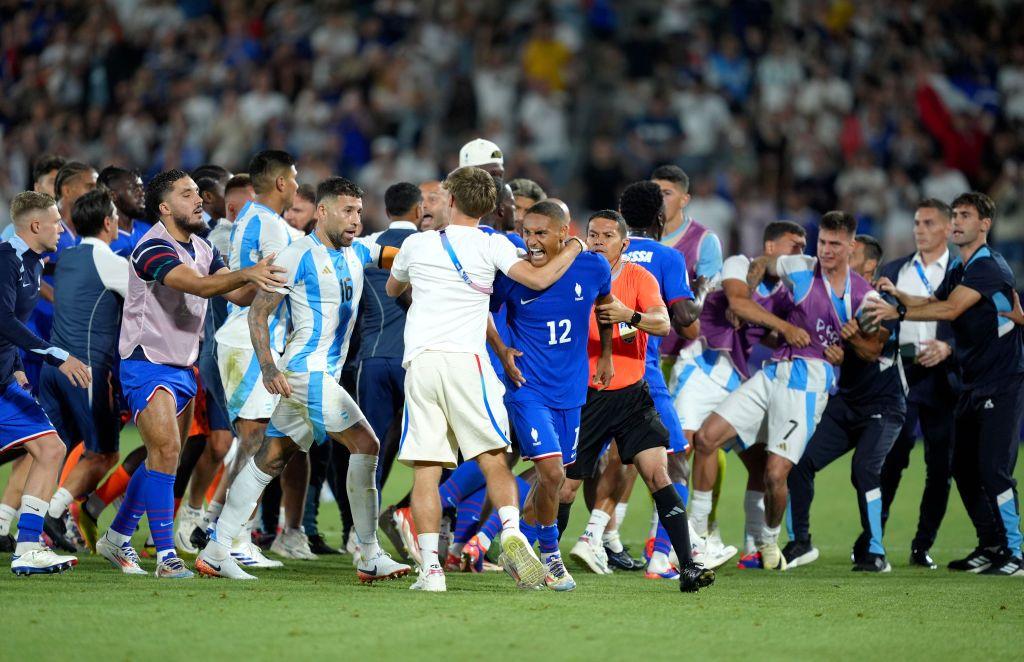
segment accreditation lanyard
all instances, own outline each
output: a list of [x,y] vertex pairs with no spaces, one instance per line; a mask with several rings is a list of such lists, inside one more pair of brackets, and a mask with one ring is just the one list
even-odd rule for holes
[[479,285],[472,280],[461,264],[446,234],[446,230],[441,230],[439,233],[444,248],[451,260],[456,271],[465,283],[478,292],[490,296],[493,292],[493,288]]
[[933,295],[934,291],[928,280],[923,267],[921,263],[915,258],[913,261],[913,265],[919,277],[926,289],[929,296]]
[[851,279],[849,269],[846,278],[845,291],[843,297],[838,297],[834,294],[830,282],[822,270],[821,276],[833,307],[837,314],[843,324],[847,323],[852,317]]

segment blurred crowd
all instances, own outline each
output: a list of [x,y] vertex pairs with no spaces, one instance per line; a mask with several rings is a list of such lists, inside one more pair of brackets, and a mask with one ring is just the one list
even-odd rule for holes
[[911,250],[910,221],[919,197],[950,199],[968,189],[987,191],[997,203],[996,243],[1018,270],[1024,260],[1024,9],[1021,2],[725,0],[514,0],[390,0],[290,2],[259,0],[0,0],[0,217],[14,193],[30,187],[31,160],[40,153],[57,153],[94,164],[137,168],[145,179],[163,169],[214,162],[237,172],[259,148],[282,148],[300,156],[299,180],[314,183],[333,173],[352,177],[368,191],[368,229],[384,223],[381,196],[389,182],[433,180],[456,165],[458,146],[474,137],[486,137],[504,148],[508,177],[529,177],[568,201],[576,213],[614,206],[620,189],[661,163],[676,162],[691,175],[690,214],[728,240],[727,252],[756,252],[764,224],[781,217],[809,224],[831,207],[850,211],[893,252]]

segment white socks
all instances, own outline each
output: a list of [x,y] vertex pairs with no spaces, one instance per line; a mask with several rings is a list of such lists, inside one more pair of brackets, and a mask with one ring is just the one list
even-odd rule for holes
[[0,504],[0,536],[9,535],[11,527],[16,520],[18,514],[16,509],[6,504]]
[[590,519],[581,538],[585,538],[590,544],[595,545],[600,544],[605,529],[610,520],[610,515],[599,509],[595,508],[591,513]]
[[708,530],[709,518],[713,504],[713,495],[712,491],[702,491],[694,489],[690,494],[689,520],[695,531],[699,536],[706,537],[708,534]]
[[777,544],[781,526],[771,527],[765,523],[759,533],[758,544],[766,545]]
[[[350,503],[356,533],[360,548],[362,558],[369,560],[377,556],[379,549],[376,533],[378,522],[379,501],[376,481],[377,455],[354,454],[350,456],[347,478],[346,492]],[[435,559],[437,552],[437,542],[435,537],[434,548]]]
[[484,552],[488,551],[492,542],[490,538],[487,534],[481,532],[476,535],[477,541],[479,545]]
[[61,518],[67,510],[74,498],[72,494],[61,486],[54,494],[48,506],[48,513],[51,518]]
[[503,541],[509,535],[522,535],[520,531],[520,512],[518,508],[514,506],[503,506],[498,508],[498,513],[502,526],[501,537]]
[[224,503],[214,502],[209,504],[206,512],[203,517],[202,525],[204,530],[205,530],[215,527],[224,505]]
[[272,478],[256,467],[254,460],[250,458],[236,477],[229,491],[228,496],[217,522],[215,534],[206,549],[207,554],[215,560],[222,560],[228,556],[232,545],[255,508],[259,498]]
[[628,510],[628,502],[621,502],[616,505],[614,513],[615,515],[615,530],[619,529],[624,521]]
[[754,548],[755,542],[760,533],[765,523],[764,492],[756,491],[746,490],[744,497],[745,527],[745,553],[751,553],[756,550]]
[[602,543],[615,553],[619,553],[623,551],[623,547],[618,530],[614,530],[605,532],[602,537]]
[[426,533],[422,534],[418,534],[417,539],[420,550],[423,570],[426,571],[434,567],[440,568],[438,555],[439,533]]

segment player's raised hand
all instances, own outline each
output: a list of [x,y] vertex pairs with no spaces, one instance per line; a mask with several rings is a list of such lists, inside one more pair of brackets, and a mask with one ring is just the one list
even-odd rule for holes
[[75,357],[69,355],[68,359],[63,362],[59,369],[69,380],[74,385],[78,387],[84,388],[88,387],[92,380],[90,368]]
[[269,393],[287,398],[291,395],[292,389],[285,375],[275,366],[271,365],[263,367],[263,383]]
[[593,378],[593,382],[597,387],[599,391],[609,386],[614,376],[614,365],[611,357],[606,357],[602,356],[598,358],[596,366],[595,374]]
[[499,352],[499,356],[505,371],[506,376],[515,383],[517,387],[521,387],[527,382],[515,362],[515,358],[523,355],[522,351],[507,346]]
[[828,362],[835,366],[840,366],[842,363],[845,355],[844,351],[840,345],[830,345],[825,347],[824,356]]
[[804,348],[810,345],[811,339],[807,331],[792,324],[787,323],[779,330],[788,345],[793,348]]
[[286,269],[277,265],[272,264],[277,254],[270,254],[254,265],[242,270],[247,281],[255,284],[260,287],[263,291],[270,292],[274,292],[279,288],[284,286],[288,283],[280,274],[284,273]]
[[1022,309],[1021,302],[1018,294],[1015,290],[1013,293],[1013,308],[1007,312],[1000,312],[999,316],[1012,320],[1016,325],[1024,325],[1024,309]]

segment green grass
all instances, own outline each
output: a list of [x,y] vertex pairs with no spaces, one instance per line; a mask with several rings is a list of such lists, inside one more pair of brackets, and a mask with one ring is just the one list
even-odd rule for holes
[[[713,587],[696,595],[681,595],[675,582],[646,580],[634,572],[599,578],[574,568],[578,589],[568,594],[517,591],[504,574],[448,575],[448,594],[430,595],[408,592],[409,579],[368,587],[359,585],[347,556],[312,562],[291,562],[281,570],[259,571],[260,581],[246,584],[209,580],[160,582],[151,577],[123,577],[96,557],[83,556],[77,569],[63,576],[22,578],[0,573],[0,616],[3,659],[194,659],[239,655],[246,659],[307,659],[311,656],[351,659],[467,659],[471,658],[616,659],[692,659],[706,654],[717,659],[810,659],[852,657],[859,659],[1018,659],[1024,638],[1024,580],[960,575],[911,569],[906,564],[907,547],[915,526],[923,473],[921,452],[916,452],[893,511],[887,542],[895,570],[886,576],[852,574],[848,557],[859,519],[848,477],[848,456],[820,474],[811,527],[822,558],[811,566],[780,574],[738,570],[728,563]],[[956,492],[933,553],[941,564],[973,548],[973,533]],[[738,545],[742,534],[743,468],[731,458],[720,519],[726,541]],[[651,510],[649,497],[638,487],[622,535],[635,551],[641,550]],[[321,526],[330,541],[340,540],[336,509],[329,505],[321,515]],[[384,502],[394,501],[406,489],[410,473],[397,467]],[[584,526],[586,513],[577,507],[567,541]],[[125,435],[126,448],[137,443],[134,431]]]

